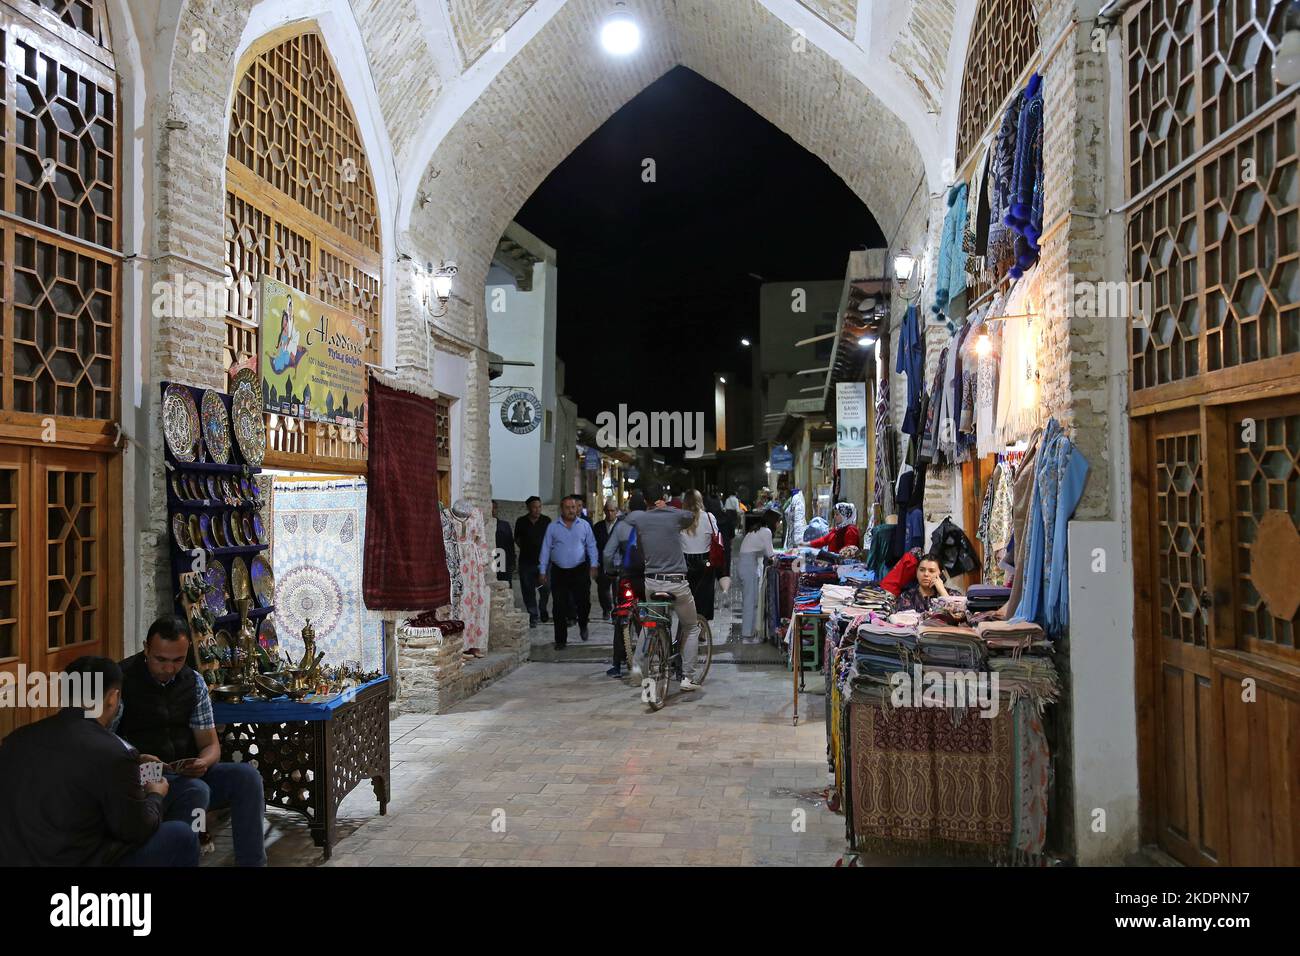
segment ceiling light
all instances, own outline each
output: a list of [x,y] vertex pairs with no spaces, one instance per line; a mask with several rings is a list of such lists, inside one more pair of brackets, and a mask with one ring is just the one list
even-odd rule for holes
[[726,383],[726,378],[720,376],[719,381],[720,379],[720,383],[725,385]]
[[617,3],[615,13],[602,25],[600,37],[603,48],[612,55],[624,56],[633,53],[639,48],[641,41],[640,27],[623,9],[623,3]]
[[751,341],[747,338],[742,337],[740,341],[742,346],[747,347],[751,346]]
[[875,336],[869,335],[864,335],[858,339],[858,345],[865,348],[871,345],[876,341]]

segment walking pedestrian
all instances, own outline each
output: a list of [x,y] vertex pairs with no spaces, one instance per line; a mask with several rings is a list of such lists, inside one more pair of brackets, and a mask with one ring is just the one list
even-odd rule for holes
[[[512,530],[508,522],[498,516],[498,502],[494,499],[491,503],[491,513],[495,526],[495,547],[504,557],[504,570],[496,570],[497,580],[511,582],[516,568],[516,552]],[[500,562],[494,557],[494,565],[500,568]]]
[[599,564],[592,525],[578,516],[579,502],[574,495],[561,500],[561,518],[548,525],[541,546],[539,560],[543,573],[539,579],[543,585],[549,584],[553,598],[555,649],[560,650],[567,646],[567,629],[571,619],[577,622],[581,641],[587,641],[591,580],[597,576]]
[[773,543],[771,523],[767,519],[768,513],[757,511],[746,516],[745,526],[746,533],[741,543],[738,561],[739,579],[741,584],[743,605],[741,639],[752,639],[755,635],[755,630],[758,619],[758,593],[764,558],[772,558],[775,554]]
[[541,502],[539,496],[531,496],[525,501],[527,512],[515,522],[514,539],[519,549],[518,565],[523,599],[530,618],[530,627],[537,627],[539,622],[546,623],[550,620],[547,613],[548,589],[540,563],[541,546],[551,519],[541,513]]
[[[618,510],[612,498],[604,502],[604,519],[595,525],[594,532],[597,551],[602,554],[619,517]],[[607,571],[603,560],[597,579],[597,594],[602,610],[602,620],[607,621],[611,619],[612,599],[612,588],[616,581],[617,575],[611,576]]]
[[687,566],[687,581],[690,586],[698,615],[709,621],[713,619],[716,570],[709,563],[709,552],[713,537],[718,531],[716,520],[704,507],[702,497],[698,490],[688,489],[683,496],[686,512],[691,515],[691,522],[681,533],[682,548]]

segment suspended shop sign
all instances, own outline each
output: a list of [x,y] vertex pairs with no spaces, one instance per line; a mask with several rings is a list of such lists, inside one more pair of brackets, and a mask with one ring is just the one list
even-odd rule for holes
[[327,422],[359,422],[365,419],[366,388],[365,361],[366,327],[358,318],[292,288],[266,275],[260,282],[261,344],[260,363],[265,411]]
[[626,475],[629,481],[633,481],[634,482],[638,480],[640,475],[638,467],[633,466],[626,469]]
[[770,464],[772,471],[781,472],[793,471],[793,453],[788,447],[783,445],[773,450],[770,460]]
[[867,409],[865,382],[842,382],[836,384],[836,407],[838,463],[840,469],[867,469]]
[[588,446],[584,458],[584,470],[591,471],[597,471],[600,469],[601,457],[598,449],[593,446]]
[[542,407],[539,399],[531,392],[521,390],[508,393],[501,401],[501,421],[505,428],[514,434],[523,435],[530,433],[538,428],[542,419]]

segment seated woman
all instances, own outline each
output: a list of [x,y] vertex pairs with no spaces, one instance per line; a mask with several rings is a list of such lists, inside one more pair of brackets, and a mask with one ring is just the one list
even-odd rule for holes
[[835,526],[826,534],[807,542],[804,546],[816,549],[824,548],[832,552],[838,553],[846,547],[860,547],[861,537],[856,522],[855,506],[849,502],[839,502],[834,507]]
[[900,593],[896,607],[897,611],[912,610],[924,613],[930,610],[933,599],[962,593],[957,589],[946,587],[943,582],[943,574],[937,557],[932,554],[926,554],[919,559],[916,572],[916,579]]

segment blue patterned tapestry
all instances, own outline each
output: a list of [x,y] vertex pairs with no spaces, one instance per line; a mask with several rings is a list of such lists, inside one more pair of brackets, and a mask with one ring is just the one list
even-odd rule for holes
[[300,482],[276,477],[273,489],[272,512],[273,516],[272,563],[276,581],[276,624],[281,648],[297,660],[302,653],[301,630],[309,617],[316,634],[317,649],[325,651],[325,663],[338,664],[346,660],[359,661],[364,671],[383,670],[382,616],[365,608],[362,595],[362,570],[366,509],[366,482],[360,479],[331,482]]

